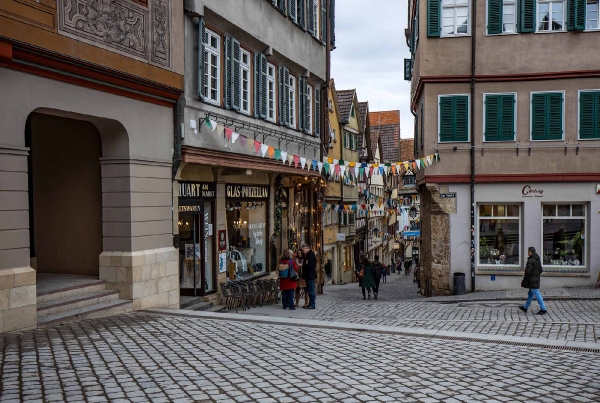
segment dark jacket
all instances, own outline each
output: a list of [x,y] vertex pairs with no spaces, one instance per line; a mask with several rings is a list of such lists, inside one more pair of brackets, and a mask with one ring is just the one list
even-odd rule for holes
[[302,268],[302,275],[303,279],[308,280],[313,280],[317,278],[316,265],[316,257],[315,253],[311,250],[304,256]]
[[379,260],[376,260],[372,262],[373,268],[373,275],[376,280],[381,278],[383,274],[383,270],[385,270],[383,266],[380,262]]
[[543,271],[539,256],[536,252],[528,258],[525,270],[525,274],[521,284],[522,288],[539,289],[540,287],[540,279],[542,271]]
[[359,271],[357,271],[357,278],[360,271],[360,269],[364,269],[364,276],[361,280],[359,277],[359,287],[370,288],[375,288],[376,285],[373,273],[373,266],[371,265],[367,265],[361,264]]

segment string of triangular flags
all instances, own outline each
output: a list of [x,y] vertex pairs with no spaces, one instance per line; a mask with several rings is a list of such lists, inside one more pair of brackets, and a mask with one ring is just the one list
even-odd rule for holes
[[392,163],[367,163],[355,162],[326,158],[322,161],[310,159],[281,150],[242,135],[225,126],[218,125],[215,121],[206,116],[205,124],[212,131],[216,131],[220,135],[224,135],[227,141],[233,144],[239,141],[241,147],[258,155],[279,161],[303,169],[317,171],[321,174],[323,170],[327,176],[339,175],[357,183],[358,177],[378,175],[398,175],[410,170],[414,172],[440,161],[439,152],[419,159]]
[[382,209],[380,210],[376,209],[376,204],[373,203],[369,204],[328,204],[324,203],[323,205],[324,211],[344,212],[348,212],[353,211],[359,213],[363,212],[367,213],[371,213],[371,216],[383,216],[387,211]]

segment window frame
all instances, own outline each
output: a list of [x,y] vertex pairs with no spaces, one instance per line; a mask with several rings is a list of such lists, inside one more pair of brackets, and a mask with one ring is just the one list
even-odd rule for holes
[[[476,240],[475,244],[476,262],[476,267],[519,267],[522,271],[522,264],[524,260],[523,251],[523,238],[524,232],[523,221],[524,223],[523,212],[524,207],[523,203],[513,202],[505,201],[507,202],[486,202],[476,203]],[[480,263],[480,221],[482,218],[487,219],[503,219],[518,220],[519,236],[518,250],[519,254],[519,260],[518,264],[484,264]],[[512,205],[519,205],[519,214],[518,218],[505,216],[480,216],[480,206],[484,205],[501,205],[505,206]]]
[[308,105],[306,113],[307,113],[307,116],[305,116],[306,121],[308,121],[308,127],[306,128],[309,134],[313,134],[313,115],[314,117],[313,111],[314,105],[313,98],[314,94],[313,87],[307,83],[306,87],[306,91],[307,105]]
[[[517,92],[502,92],[500,93],[483,93],[483,112],[482,141],[485,143],[499,143],[516,142],[518,135],[517,129],[518,97]],[[486,140],[485,132],[486,124],[486,96],[490,95],[492,96],[497,95],[514,95],[514,107],[513,105],[514,121],[513,123],[514,127],[514,140]]]
[[[529,131],[529,142],[550,142],[565,141],[565,105],[566,101],[565,94],[565,90],[557,90],[553,91],[549,90],[547,91],[531,91],[529,99],[529,118],[530,122]],[[538,140],[534,140],[532,132],[533,130],[533,113],[532,102],[534,94],[547,94],[550,93],[562,93],[563,98],[562,107],[562,139]]]
[[518,29],[519,14],[518,5],[518,0],[502,0],[502,22],[504,17],[503,9],[505,1],[507,1],[512,4],[514,3],[515,9],[514,22],[515,28],[515,32],[504,32],[504,27],[502,33],[494,34],[490,34],[488,30],[489,22],[489,1],[486,1],[486,36],[514,35],[519,34]]
[[313,5],[313,17],[314,25],[313,30],[314,34],[313,34],[315,38],[320,40],[321,23],[320,18],[320,10],[321,6],[320,4],[320,0],[314,0]]
[[[251,53],[240,46],[240,113],[250,115],[251,105],[252,80],[251,71]],[[244,73],[248,74],[247,75],[247,99],[244,99]],[[247,56],[247,63],[243,63],[244,56]],[[244,101],[247,105],[247,109],[244,109]]]
[[[471,118],[472,120],[471,111],[471,99],[469,93],[464,93],[460,94],[442,94],[438,95],[437,106],[437,140],[438,144],[465,143],[470,142],[471,136]],[[440,108],[440,104],[441,98],[446,97],[456,97],[459,96],[466,96],[468,100],[467,107],[467,140],[440,141],[441,127]]]
[[297,128],[297,123],[296,103],[297,105],[296,98],[296,90],[297,80],[295,76],[290,73],[289,76],[289,82],[287,83],[288,99],[289,126],[289,127],[293,128]]
[[[584,139],[583,140],[580,136],[581,118],[581,112],[580,97],[582,92],[591,92],[600,93],[600,89],[586,89],[582,90],[578,90],[577,103],[577,140],[580,141],[596,141],[600,140],[600,137]],[[600,7],[600,3],[599,1],[599,5]]]
[[[589,260],[587,255],[588,247],[587,242],[584,242],[582,254],[585,264],[574,266],[565,266],[561,265],[543,264],[544,254],[544,220],[548,219],[575,220],[584,220],[584,234],[588,234],[588,214],[589,202],[551,202],[547,203],[541,203],[541,226],[540,230],[541,246],[540,250],[543,267],[556,268],[560,268],[566,272],[570,271],[564,268],[583,269],[587,269],[592,266],[588,264]],[[571,214],[570,216],[544,216],[544,206],[549,206],[551,205],[555,206],[562,205],[569,205]],[[584,216],[572,216],[572,205],[584,205]],[[590,240],[586,236],[585,241]],[[558,209],[556,209],[556,214],[558,214]]]
[[585,20],[585,27],[584,32],[595,32],[600,31],[600,0],[596,0],[597,8],[597,28],[587,28],[588,23],[587,2],[590,0],[586,0],[586,4],[585,15],[586,15]]
[[[536,5],[535,14],[535,33],[545,34],[552,33],[556,33],[567,32],[568,30],[567,26],[568,22],[567,0],[535,0],[535,7]],[[540,22],[538,19],[539,15],[539,7],[540,3],[549,4],[558,3],[562,1],[563,7],[562,13],[563,17],[563,21],[562,30],[539,30],[539,26]],[[552,22],[552,9],[550,5],[549,10],[549,14],[550,18],[548,23],[551,24]]]
[[[448,34],[444,34],[443,16],[444,4],[444,0],[440,0],[440,19],[439,17],[440,25],[440,38],[444,38],[461,37],[471,36],[471,12],[472,4],[471,0],[467,0],[467,12],[468,10],[467,19],[467,33],[463,33],[457,34],[458,33]],[[456,11],[457,5],[455,4],[451,6],[446,6],[446,8],[451,8],[455,10],[454,19],[454,27],[456,31]],[[461,5],[460,7],[465,7]]]
[[349,149],[350,143],[350,133],[348,131],[344,130],[344,147],[345,149]]
[[[265,94],[267,98],[267,111],[266,120],[275,123],[277,118],[277,92],[276,81],[277,83],[276,75],[277,70],[276,66],[271,63],[267,62],[267,72],[266,76],[267,84],[267,94]],[[271,110],[269,106],[269,102],[271,101],[270,96],[273,95],[273,109]],[[272,95],[269,89],[269,84],[273,84],[273,90]],[[269,117],[269,113],[272,111],[273,115],[272,119]],[[271,76],[269,73],[269,69],[272,69],[273,74]]]
[[[207,36],[207,42],[204,43],[204,50],[207,54],[206,61],[210,69],[210,58],[211,54],[216,57],[217,67],[217,72],[216,81],[217,85],[216,90],[216,99],[212,99],[210,96],[210,92],[211,88],[210,83],[212,76],[207,73],[207,69],[203,65],[203,73],[206,77],[206,97],[204,97],[204,102],[218,106],[220,106],[221,96],[221,52],[222,36],[218,34],[214,31],[208,28],[205,28]],[[213,47],[210,45],[211,35],[217,39],[217,48]]]

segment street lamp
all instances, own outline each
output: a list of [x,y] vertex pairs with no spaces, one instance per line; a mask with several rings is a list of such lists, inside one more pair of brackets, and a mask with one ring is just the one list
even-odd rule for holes
[[414,219],[417,215],[417,211],[416,207],[413,206],[409,211],[409,216]]

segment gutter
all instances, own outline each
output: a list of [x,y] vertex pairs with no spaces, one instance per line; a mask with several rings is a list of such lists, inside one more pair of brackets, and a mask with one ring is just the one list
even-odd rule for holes
[[471,224],[471,254],[470,258],[471,264],[471,292],[475,292],[475,268],[476,264],[475,259],[475,175],[475,117],[475,94],[476,72],[476,39],[477,27],[476,23],[477,7],[477,0],[473,0],[472,4],[471,25],[472,29],[471,36],[471,71],[470,116],[470,160],[471,164],[470,179]]

